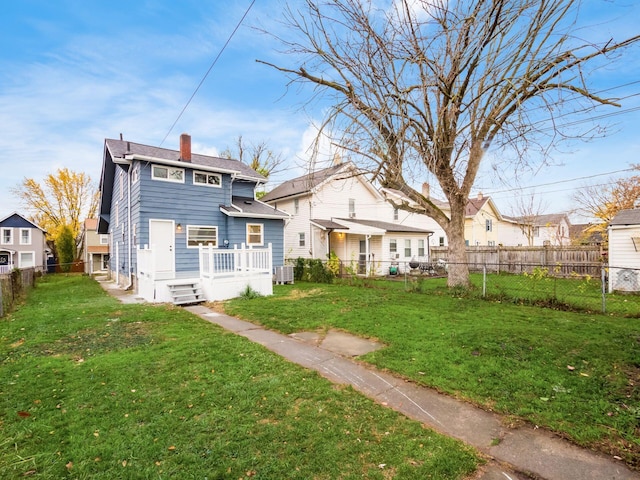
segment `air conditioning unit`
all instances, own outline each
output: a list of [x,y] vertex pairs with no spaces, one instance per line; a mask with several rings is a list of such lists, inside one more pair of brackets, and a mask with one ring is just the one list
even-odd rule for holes
[[294,283],[294,277],[293,266],[279,266],[275,268],[275,280],[276,284]]
[[349,214],[349,218],[356,218],[356,213],[354,212],[350,212]]

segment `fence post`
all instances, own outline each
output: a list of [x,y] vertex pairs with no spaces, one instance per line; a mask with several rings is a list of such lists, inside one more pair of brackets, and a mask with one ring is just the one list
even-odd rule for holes
[[483,280],[482,297],[485,298],[486,298],[486,265],[483,265]]
[[605,267],[603,264],[601,267],[601,277],[602,305],[602,313],[606,313],[606,277]]

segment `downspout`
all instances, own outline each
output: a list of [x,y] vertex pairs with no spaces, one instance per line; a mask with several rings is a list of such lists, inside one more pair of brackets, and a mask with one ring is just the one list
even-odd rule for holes
[[133,285],[133,277],[132,254],[132,227],[131,220],[132,222],[131,205],[131,172],[134,167],[133,161],[127,170],[127,199],[128,221],[127,220],[128,230],[127,240],[128,246],[128,252],[129,282],[125,289],[127,291],[132,289]]

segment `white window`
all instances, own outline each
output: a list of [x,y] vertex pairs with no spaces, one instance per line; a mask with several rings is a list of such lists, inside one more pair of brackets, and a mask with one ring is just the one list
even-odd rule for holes
[[100,234],[102,235],[99,235],[99,241],[100,245],[108,245],[109,241],[108,235],[104,234]]
[[34,267],[35,265],[35,252],[19,252],[19,261],[18,268],[25,268]]
[[156,165],[152,165],[152,179],[156,180],[167,181],[171,182],[184,183],[184,169],[180,168],[171,167]]
[[193,171],[193,183],[197,185],[204,185],[212,187],[216,187],[220,188],[222,185],[222,178],[221,174],[215,173],[210,173],[197,171]]
[[187,248],[196,248],[201,244],[206,246],[210,244],[214,247],[218,247],[218,234],[217,227],[215,226],[187,225]]
[[418,256],[420,257],[424,257],[425,255],[425,243],[424,239],[419,239],[418,242]]
[[299,199],[294,199],[294,214],[299,214]]
[[441,237],[443,236],[439,237],[439,246],[445,246],[445,237]]
[[404,245],[404,255],[407,259],[408,258],[412,257],[411,242],[411,240],[409,239],[405,239]]
[[30,245],[31,243],[31,229],[25,228],[24,229],[20,229],[20,244],[23,245]]
[[539,237],[540,235],[540,227],[537,226],[533,228],[533,236],[535,237]]
[[395,258],[397,253],[397,240],[395,239],[390,239],[389,248],[389,250],[391,258]]
[[393,213],[393,218],[394,220],[398,220],[399,218],[399,210],[396,208],[394,208]]
[[115,226],[118,227],[120,222],[119,221],[119,203],[117,202],[116,201],[114,210],[115,210],[114,214],[115,222]]
[[139,164],[135,164],[132,168],[131,175],[131,181],[132,183],[136,183],[139,179],[139,168],[140,168]]
[[301,232],[297,235],[299,235],[299,245],[300,247],[304,247],[306,242],[305,241],[305,233],[303,232]]
[[495,241],[491,240],[488,241],[488,246],[493,247],[495,246]]
[[351,198],[348,200],[349,204],[349,217],[351,218],[355,218],[356,214],[355,209],[355,199]]
[[5,245],[9,245],[13,243],[13,230],[10,228],[2,228],[1,237],[1,243]]
[[119,180],[120,198],[124,198],[125,193],[125,189],[124,187],[125,183],[124,180],[125,178],[124,171],[118,169]]
[[246,241],[247,245],[263,245],[264,241],[263,236],[263,224],[247,224],[246,233],[247,231]]
[[492,231],[492,219],[486,219],[485,224],[487,233]]

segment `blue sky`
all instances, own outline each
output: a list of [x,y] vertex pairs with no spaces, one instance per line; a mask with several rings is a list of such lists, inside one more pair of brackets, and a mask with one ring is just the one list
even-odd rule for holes
[[[39,179],[61,167],[88,173],[96,183],[99,179],[105,138],[118,138],[121,132],[126,140],[152,145],[165,147],[177,149],[180,132],[191,133],[195,153],[216,154],[233,145],[238,135],[251,142],[264,142],[287,159],[289,168],[273,179],[273,185],[304,172],[314,121],[320,120],[320,111],[304,113],[300,108],[307,97],[296,89],[287,90],[287,80],[280,73],[254,61],[278,59],[277,44],[250,26],[259,24],[276,30],[281,4],[275,0],[257,0],[173,130],[169,130],[252,1],[152,0],[127,1],[67,0],[23,0],[4,3],[0,23],[0,218],[23,209],[7,189],[17,186],[24,177]],[[604,69],[593,78],[598,90],[628,84],[611,92],[615,96],[628,96],[621,109],[604,109],[601,114],[615,113],[605,120],[614,134],[587,144],[578,144],[553,158],[557,166],[539,169],[517,179],[521,186],[540,186],[523,190],[534,194],[547,204],[547,214],[571,209],[570,193],[585,183],[604,183],[610,176],[594,176],[629,168],[631,163],[640,163],[640,110],[640,65],[637,47],[614,69]],[[598,27],[588,32],[605,38],[612,33],[629,36],[639,32],[640,3],[635,0],[587,0],[584,7]],[[497,176],[488,169],[479,176],[476,190],[492,195],[503,214],[510,214],[514,193],[497,181],[499,177],[513,184],[508,168]]]

